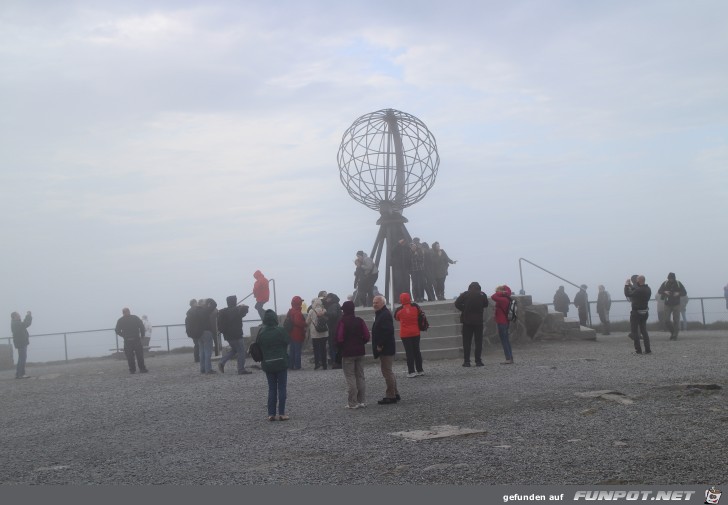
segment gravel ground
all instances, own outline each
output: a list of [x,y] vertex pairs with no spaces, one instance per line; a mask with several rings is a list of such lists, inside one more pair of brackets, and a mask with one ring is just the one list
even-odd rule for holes
[[[313,371],[313,367],[288,374],[288,422],[266,421],[267,382],[263,373],[201,376],[190,355],[158,355],[147,358],[149,374],[129,375],[124,360],[104,359],[57,365],[29,365],[30,380],[14,380],[14,371],[0,372],[2,398],[0,484],[555,484],[622,484],[633,485],[725,483],[725,451],[728,446],[728,405],[726,401],[728,336],[725,332],[689,331],[672,343],[663,332],[652,332],[653,356],[636,356],[625,333],[601,336],[598,341],[528,343],[514,347],[515,366],[503,366],[500,348],[488,346],[483,368],[462,368],[458,359],[425,362],[426,376],[409,379],[404,376],[405,364],[395,363],[402,402],[391,406],[376,405],[385,389],[376,361],[366,364],[368,408],[346,411],[346,387],[341,370]],[[407,430],[427,430],[444,425],[483,430],[480,434],[419,441],[407,440],[390,434]],[[574,393],[613,389],[635,400],[631,406],[598,398],[580,398]],[[721,389],[686,388],[683,384],[717,384]]]

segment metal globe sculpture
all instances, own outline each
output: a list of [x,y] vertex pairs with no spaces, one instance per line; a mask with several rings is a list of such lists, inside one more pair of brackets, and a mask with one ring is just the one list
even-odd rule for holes
[[343,135],[337,158],[341,181],[352,198],[370,208],[377,211],[402,210],[423,199],[434,184],[440,162],[435,138],[422,121],[412,115],[393,109],[383,109],[359,117]]
[[386,269],[385,296],[389,297],[391,278],[394,294],[409,292],[409,282],[408,267],[396,265],[392,257],[392,250],[402,238],[408,243],[412,240],[405,226],[407,220],[402,214],[403,210],[423,199],[434,184],[440,161],[435,138],[422,121],[412,115],[393,109],[384,109],[360,116],[344,133],[337,157],[341,182],[353,199],[382,214],[377,222],[380,228],[370,256],[378,266],[386,244]]

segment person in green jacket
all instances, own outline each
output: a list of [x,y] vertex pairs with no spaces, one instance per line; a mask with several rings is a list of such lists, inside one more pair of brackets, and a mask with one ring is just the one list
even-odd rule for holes
[[[288,354],[288,347],[290,340],[288,333],[278,323],[278,317],[273,310],[267,309],[263,317],[263,326],[258,335],[256,341],[261,347],[263,358],[261,362],[261,369],[266,373],[268,384],[268,421],[278,420],[283,421],[290,419],[285,413],[287,390],[287,375],[289,359]],[[278,415],[276,419],[276,407],[278,407]]]

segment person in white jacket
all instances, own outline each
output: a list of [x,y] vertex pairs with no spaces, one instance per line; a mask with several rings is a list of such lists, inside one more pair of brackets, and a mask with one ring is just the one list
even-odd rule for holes
[[307,325],[313,346],[315,363],[315,370],[322,368],[325,370],[327,369],[327,355],[326,346],[328,339],[328,320],[320,297],[313,300],[311,308],[308,312],[306,319]]

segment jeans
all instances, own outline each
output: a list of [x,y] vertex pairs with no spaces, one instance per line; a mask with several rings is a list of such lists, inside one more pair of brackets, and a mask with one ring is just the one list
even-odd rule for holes
[[266,375],[268,383],[268,400],[267,404],[268,412],[268,416],[272,416],[276,415],[276,405],[278,408],[278,415],[285,415],[285,411],[287,394],[287,369],[282,370],[277,372],[266,372]]
[[326,347],[328,337],[316,338],[311,338],[314,352],[315,366],[316,368],[323,367],[323,369],[327,369],[327,358]]
[[476,364],[481,362],[483,335],[483,325],[472,325],[463,323],[462,328],[462,333],[464,357],[464,362],[470,363],[470,358],[471,344],[474,336],[475,342],[474,356]]
[[200,373],[210,373],[212,369],[211,361],[213,344],[213,333],[209,330],[204,330],[200,339]]
[[265,311],[263,308],[266,302],[256,302],[255,306],[254,307],[257,312],[258,312],[261,322],[262,323]]
[[348,405],[351,407],[365,403],[365,383],[363,365],[364,356],[358,356],[354,357],[342,357],[342,366],[348,389]]
[[505,356],[506,360],[513,360],[511,345],[509,339],[508,333],[509,327],[509,323],[497,323],[498,332],[501,342]]
[[401,338],[402,343],[405,350],[407,363],[408,373],[419,372],[423,372],[422,357],[420,349],[420,335],[417,336]]
[[27,346],[21,346],[17,348],[18,358],[16,368],[16,378],[22,378],[25,374],[25,368],[27,357]]
[[295,369],[293,370],[301,369],[301,354],[302,350],[303,342],[297,342],[291,341],[289,348],[289,369]]
[[220,361],[220,365],[224,367],[225,364],[237,353],[237,370],[240,374],[245,368],[245,362],[246,352],[243,343],[243,339],[236,339],[228,342],[231,348],[230,352],[222,357]]
[[668,330],[671,334],[671,339],[676,339],[678,336],[680,328],[680,305],[671,306],[665,305],[664,314],[664,318],[665,324]]
[[143,350],[140,338],[124,339],[124,352],[127,358],[128,366],[130,372],[136,372],[135,356],[136,358],[136,362],[140,371],[146,370],[143,354]]
[[650,352],[650,342],[646,327],[646,323],[649,314],[647,310],[642,311],[632,310],[630,313],[630,321],[631,333],[633,337],[634,345],[636,351],[642,353],[640,342],[640,332],[643,338],[646,352]]

